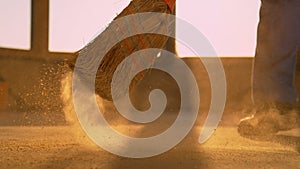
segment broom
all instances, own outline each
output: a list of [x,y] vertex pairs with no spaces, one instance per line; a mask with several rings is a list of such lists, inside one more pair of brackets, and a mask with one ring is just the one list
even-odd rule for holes
[[[139,35],[136,35],[125,39],[118,43],[113,47],[106,53],[101,62],[96,75],[95,84],[95,92],[102,98],[107,100],[112,101],[111,88],[111,84],[114,73],[121,62],[128,56],[135,52],[143,49],[152,48],[164,49],[169,38],[169,37],[163,35],[151,34],[143,34]],[[163,13],[172,14],[174,9],[175,4],[175,0],[132,0],[130,3],[114,20],[132,14],[148,12],[158,12]],[[141,81],[149,69],[137,74],[134,78],[129,87],[130,91],[134,89],[137,84]],[[134,62],[134,64],[143,64],[152,65],[154,62],[154,60],[145,60],[141,59]],[[117,98],[123,95],[122,91],[117,91]],[[126,25],[119,27],[122,28],[121,31],[126,31]],[[105,41],[102,45],[98,47],[105,49]],[[80,53],[80,51],[76,53],[76,59]],[[68,64],[72,67],[74,67],[74,61],[73,64]],[[169,26],[173,23],[167,23],[167,26]],[[109,29],[109,27],[104,30],[105,31]],[[84,77],[79,77],[82,78],[84,82]],[[125,76],[121,78],[126,78]],[[128,71],[128,69],[126,70],[123,71]]]

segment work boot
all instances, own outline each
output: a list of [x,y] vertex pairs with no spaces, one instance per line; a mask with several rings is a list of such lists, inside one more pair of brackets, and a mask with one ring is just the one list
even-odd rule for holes
[[295,108],[295,106],[288,104],[276,103],[272,102],[270,103],[265,103],[261,104],[255,108],[254,114],[241,120],[239,125],[238,127],[238,131],[241,135],[248,136],[260,136],[271,135],[275,134],[280,131],[285,131],[293,129],[298,127],[299,123],[299,116],[298,112]]

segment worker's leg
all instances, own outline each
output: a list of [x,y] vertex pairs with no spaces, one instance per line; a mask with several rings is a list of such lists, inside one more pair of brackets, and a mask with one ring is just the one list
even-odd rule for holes
[[297,50],[299,46],[300,38],[300,0],[262,0],[262,4],[260,14],[260,21],[258,29],[257,45],[256,54],[254,62],[253,79],[253,99],[255,104],[268,101],[273,101],[285,103],[296,103],[297,101],[298,95],[294,85],[294,78],[296,63]]
[[254,115],[241,120],[238,129],[239,133],[243,135],[263,135],[274,134],[280,131],[289,130],[298,126],[298,112],[293,106],[297,101],[298,95],[294,85],[294,77],[295,73],[297,49],[298,49],[300,40],[300,0],[262,0],[260,19],[258,30],[257,49],[254,63],[253,78],[253,99],[255,104],[254,111]]

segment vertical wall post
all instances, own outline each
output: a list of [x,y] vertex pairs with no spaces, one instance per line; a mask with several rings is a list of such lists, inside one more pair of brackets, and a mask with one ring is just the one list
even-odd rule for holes
[[31,48],[32,52],[37,53],[39,53],[41,57],[46,56],[42,54],[44,54],[48,53],[49,27],[49,0],[32,0],[31,3],[32,8],[31,11]]

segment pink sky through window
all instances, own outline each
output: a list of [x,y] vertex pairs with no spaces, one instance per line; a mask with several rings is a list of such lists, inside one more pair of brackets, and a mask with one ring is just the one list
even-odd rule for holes
[[[220,56],[253,56],[255,51],[256,31],[258,20],[258,15],[260,0],[177,0],[177,16],[189,22],[198,28],[210,41],[214,46]],[[129,0],[50,0],[50,36],[49,49],[52,51],[77,51],[85,45],[105,28],[105,27],[129,2]],[[30,34],[30,0],[0,0],[0,46],[9,47],[29,48]],[[185,49],[182,45],[178,44],[178,49],[181,56],[189,56],[194,55],[189,50]]]

